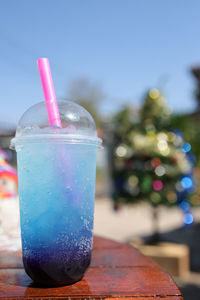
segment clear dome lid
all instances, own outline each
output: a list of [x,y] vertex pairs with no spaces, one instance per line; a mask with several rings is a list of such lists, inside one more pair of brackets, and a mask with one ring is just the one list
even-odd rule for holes
[[46,105],[44,101],[36,104],[31,107],[24,113],[19,121],[16,131],[16,135],[11,141],[11,148],[14,149],[16,144],[22,144],[28,142],[38,142],[38,139],[45,138],[48,140],[52,138],[64,141],[68,143],[78,143],[95,144],[98,146],[101,144],[102,140],[97,137],[97,132],[95,123],[92,117],[88,111],[81,106],[73,102],[66,100],[58,101],[58,107],[62,124],[62,128],[55,126],[49,125],[48,117],[46,107]]

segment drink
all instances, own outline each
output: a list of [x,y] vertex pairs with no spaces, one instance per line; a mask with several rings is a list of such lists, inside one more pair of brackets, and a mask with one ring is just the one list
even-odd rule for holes
[[[62,124],[68,125],[64,128],[49,127],[45,118],[45,104],[41,103],[36,105],[26,112],[19,123],[18,130],[14,141],[17,153],[19,186],[20,214],[23,260],[24,266],[27,273],[34,281],[44,285],[61,285],[73,283],[81,279],[89,265],[92,247],[95,181],[96,161],[96,152],[100,141],[96,136],[94,123],[89,113],[79,106],[66,101],[59,105],[62,120]],[[38,122],[37,127],[32,118],[32,114],[36,114]],[[32,123],[27,126],[27,120]]]

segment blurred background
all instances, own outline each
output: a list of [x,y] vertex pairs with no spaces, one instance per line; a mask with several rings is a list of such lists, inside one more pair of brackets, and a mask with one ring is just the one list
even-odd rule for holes
[[27,109],[34,104],[44,100],[36,61],[40,57],[49,57],[57,98],[77,101],[91,113],[96,122],[99,137],[103,139],[103,149],[98,151],[95,218],[95,233],[102,236],[129,243],[151,257],[173,275],[182,291],[185,299],[199,299],[200,285],[200,125],[200,42],[198,38],[200,25],[199,13],[200,9],[200,1],[176,1],[142,0],[99,0],[22,1],[1,0],[0,19],[0,81],[1,95],[0,128],[0,234],[1,248],[15,251],[20,247],[19,236],[19,221],[17,191],[16,154],[9,148],[10,140],[14,136],[18,120]]

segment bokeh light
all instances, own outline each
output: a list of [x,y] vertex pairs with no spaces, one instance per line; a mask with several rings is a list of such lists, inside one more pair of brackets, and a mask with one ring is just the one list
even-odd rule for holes
[[155,168],[160,165],[161,165],[161,160],[158,158],[154,158],[151,160],[151,164],[153,168]]
[[193,223],[193,217],[191,213],[186,213],[184,217],[184,223],[188,225],[192,223]]
[[166,195],[168,201],[172,203],[175,203],[177,199],[177,196],[175,192],[173,191],[169,191]]
[[164,168],[161,164],[160,166],[156,167],[155,172],[156,175],[159,176],[163,176],[166,172],[165,166]]
[[133,175],[129,177],[128,180],[128,184],[133,187],[136,187],[139,181],[138,177]]
[[168,135],[168,140],[169,142],[173,142],[174,141],[176,136],[175,135],[173,132],[170,132],[166,135]]
[[163,156],[168,156],[170,152],[170,149],[168,147],[164,150],[160,151]]
[[180,208],[185,212],[186,212],[190,209],[190,205],[187,201],[183,200],[179,205]]
[[140,190],[138,186],[133,186],[128,183],[128,184],[125,185],[125,190],[128,192],[133,196],[137,196],[139,194]]
[[174,144],[177,148],[178,147],[182,144],[183,140],[181,136],[177,135],[175,135]]
[[141,183],[141,188],[142,192],[146,192],[150,191],[152,184],[152,180],[151,176],[147,175],[146,174],[143,178],[142,182]]
[[186,176],[181,179],[181,183],[183,187],[183,188],[188,189],[190,189],[192,187],[193,183],[192,178],[188,176]]
[[150,90],[149,95],[152,99],[156,99],[157,98],[160,96],[160,93],[158,89],[154,88]]
[[156,130],[154,125],[152,124],[147,124],[146,127],[147,132],[154,133],[155,133]]
[[162,132],[158,134],[157,137],[158,140],[162,140],[167,141],[168,139],[168,137],[166,133]]
[[162,181],[158,180],[156,180],[153,182],[153,186],[154,190],[158,191],[162,190],[163,186],[163,185]]
[[181,182],[179,180],[175,185],[176,190],[179,192],[183,192],[184,191],[184,187],[183,187]]
[[161,197],[159,193],[155,192],[152,192],[150,196],[151,201],[156,204],[160,202],[161,201]]
[[160,151],[164,151],[168,148],[168,144],[167,141],[163,140],[159,140],[158,145],[158,147]]
[[116,150],[116,154],[118,157],[122,157],[126,156],[126,155],[128,151],[127,152],[127,147],[123,145],[121,145],[117,147]]
[[184,143],[181,147],[182,151],[186,152],[186,153],[190,151],[191,149],[191,145],[188,143]]

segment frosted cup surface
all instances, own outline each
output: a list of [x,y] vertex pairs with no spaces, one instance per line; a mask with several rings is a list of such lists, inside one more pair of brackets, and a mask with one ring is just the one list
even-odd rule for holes
[[[94,205],[96,162],[96,154],[100,141],[97,137],[90,139],[89,136],[77,134],[79,130],[83,132],[83,125],[79,129],[80,119],[77,126],[68,122],[66,127],[62,129],[45,127],[41,129],[34,129],[30,126],[26,133],[20,136],[15,138],[15,148],[17,152],[19,187],[20,214],[23,260],[24,266],[27,273],[35,282],[44,285],[59,285],[70,284],[81,279],[88,267],[90,262],[93,238],[93,225]],[[48,128],[48,133],[43,129]],[[39,134],[40,130],[45,133]]]

